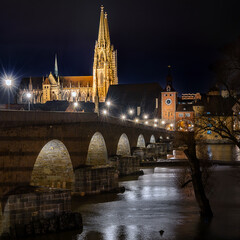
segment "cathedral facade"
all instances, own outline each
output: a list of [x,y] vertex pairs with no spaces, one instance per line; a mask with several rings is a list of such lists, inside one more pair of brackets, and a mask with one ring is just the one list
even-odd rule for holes
[[[47,77],[31,77],[23,78],[18,89],[16,102],[20,104],[28,102],[29,100],[33,103],[45,103],[48,101],[60,100],[75,101],[95,101],[97,95],[99,101],[104,102],[106,97],[109,86],[114,84],[118,84],[117,69],[117,52],[111,44],[108,23],[107,14],[104,10],[103,6],[101,6],[98,40],[96,41],[94,53],[93,72],[93,76],[60,76],[58,72],[57,56],[55,56],[55,62],[54,73],[50,73]],[[31,99],[27,99],[27,93],[31,93]]]

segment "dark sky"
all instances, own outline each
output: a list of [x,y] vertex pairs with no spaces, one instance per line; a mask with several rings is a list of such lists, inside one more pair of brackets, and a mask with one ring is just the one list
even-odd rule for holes
[[189,92],[206,91],[213,76],[207,67],[219,56],[219,48],[225,44],[237,38],[240,34],[240,16],[239,12],[240,6],[239,0],[152,0],[145,1],[137,0],[108,0],[104,1],[78,0],[0,0],[0,56],[1,72],[13,72],[18,80],[23,76],[39,76],[48,74],[54,68],[54,53],[58,54],[60,75],[91,75],[92,71],[94,44],[97,38],[100,9],[102,3],[108,13],[111,40],[118,52],[118,69],[119,83],[136,83],[157,81],[164,87],[168,64],[173,66],[174,86],[180,92]]

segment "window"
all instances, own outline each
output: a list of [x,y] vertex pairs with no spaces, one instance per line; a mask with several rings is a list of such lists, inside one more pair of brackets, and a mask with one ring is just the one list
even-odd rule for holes
[[207,134],[212,134],[211,130],[209,130],[208,129]]
[[208,116],[210,113],[211,112],[207,112]]
[[183,113],[179,113],[179,117],[183,117]]
[[190,113],[185,113],[185,117],[190,117]]
[[169,95],[172,96],[172,94]]
[[169,96],[166,94],[164,94],[164,96]]

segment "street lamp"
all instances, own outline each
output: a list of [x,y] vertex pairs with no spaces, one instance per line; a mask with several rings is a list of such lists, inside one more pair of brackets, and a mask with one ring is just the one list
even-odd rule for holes
[[78,102],[74,102],[74,106],[75,108],[78,107]]
[[138,117],[137,119],[136,117],[135,122],[138,123],[139,121]]
[[106,103],[108,111],[108,114],[110,112],[109,109],[111,105],[111,103],[108,99],[106,102]]
[[165,121],[164,120],[160,123],[165,124]]
[[129,109],[128,113],[131,115],[133,115],[134,111],[133,109]]
[[125,120],[126,119],[126,115],[122,114],[121,117],[121,119]]
[[144,116],[144,119],[148,119],[148,115],[146,113]]
[[28,100],[28,111],[30,111],[30,102],[32,95],[32,94],[28,92],[26,95]]
[[106,114],[108,113],[106,109],[104,109],[103,112],[104,115],[108,115]]
[[7,87],[8,91],[8,109],[10,109],[10,91],[12,84],[12,79],[8,78],[6,80],[5,78],[5,83]]

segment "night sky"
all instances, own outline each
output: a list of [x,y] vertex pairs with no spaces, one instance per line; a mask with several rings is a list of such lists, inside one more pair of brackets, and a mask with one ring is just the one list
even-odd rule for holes
[[[100,9],[100,5],[103,4],[108,14],[111,42],[118,51],[118,71],[119,83],[159,82],[161,86],[165,86],[165,79],[168,64],[173,66],[174,88],[180,92],[203,92],[208,89],[213,76],[209,69],[209,65],[219,57],[219,49],[226,44],[240,36],[240,16],[239,12],[240,6],[239,0],[155,0],[142,1],[138,0],[108,0],[104,1],[78,0],[0,0],[0,67],[1,75],[4,71],[8,73],[12,72],[18,81],[24,76],[38,76],[47,75],[54,67],[54,54],[58,53],[59,69],[60,75],[92,75],[92,68],[95,40],[97,40]],[[0,101],[4,102],[4,98],[0,96]]]

